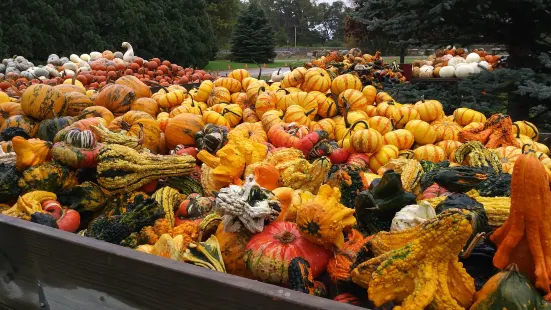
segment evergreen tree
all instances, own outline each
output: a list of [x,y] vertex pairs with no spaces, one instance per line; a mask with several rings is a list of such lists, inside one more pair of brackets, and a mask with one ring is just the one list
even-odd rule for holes
[[235,61],[246,62],[253,60],[260,63],[272,62],[276,55],[274,51],[275,43],[274,32],[270,23],[260,5],[255,1],[251,1],[246,9],[239,15],[232,35],[231,44],[231,48],[232,56]]
[[229,47],[230,38],[227,34],[232,32],[234,21],[238,11],[239,4],[240,0],[206,0],[207,6],[207,14],[209,15],[216,40],[217,46],[221,48]]
[[533,0],[417,0],[413,1],[393,0],[354,0],[356,9],[352,15],[354,19],[363,25],[367,35],[373,31],[381,31],[392,41],[396,41],[401,47],[426,45],[443,46],[456,44],[464,46],[483,43],[501,45],[505,45],[510,56],[510,66],[515,67],[534,67],[538,65],[537,56],[542,52],[548,52],[551,48],[551,1]]

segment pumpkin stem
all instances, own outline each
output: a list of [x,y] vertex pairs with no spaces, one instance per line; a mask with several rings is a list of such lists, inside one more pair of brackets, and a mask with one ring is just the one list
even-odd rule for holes
[[146,80],[147,83],[150,83],[160,87],[164,90],[167,95],[170,91],[167,88],[156,81],[150,80]]
[[121,123],[121,128],[126,131],[129,131],[131,126],[130,125],[129,123],[123,120]]
[[396,130],[396,124],[400,122],[404,117],[404,115],[402,115],[402,116],[397,122],[393,119],[391,119],[392,130]]
[[241,117],[241,115],[237,113],[226,108],[222,111],[222,116],[223,116],[228,113],[234,114],[235,116],[240,117]]
[[253,61],[259,68],[259,74],[257,79],[260,80],[260,79],[262,75],[262,67],[253,59],[250,60]]
[[517,133],[516,138],[519,139],[520,137],[520,128],[518,124],[513,123],[512,125],[517,128]]
[[424,95],[422,95],[421,98],[421,102],[424,103],[425,101]]
[[531,147],[531,145],[529,144],[524,144],[521,149],[522,153],[525,154],[532,152],[534,152],[534,150],[533,149],[529,149],[526,151],[525,152],[526,147]]
[[71,81],[72,85],[75,85],[76,81],[76,77],[78,73],[78,69],[76,73],[75,71],[75,75],[74,73],[72,77],[72,83]]
[[351,137],[351,131],[353,131],[356,126],[361,123],[363,123],[366,127],[367,130],[369,128],[368,123],[364,120],[359,120],[352,124],[352,125],[348,130],[343,137],[343,141],[349,134]]
[[283,88],[279,88],[276,92],[280,91],[284,91],[285,93],[285,95],[289,95],[290,93],[290,92]]
[[347,99],[343,97],[342,99],[344,100],[345,104],[344,111],[344,115],[345,127],[349,128],[350,127],[350,123],[348,121],[347,116],[348,118],[348,114],[350,107],[350,105]]
[[296,236],[292,233],[288,231],[284,231],[282,234],[274,236],[274,238],[285,244],[288,244],[292,242],[296,239]]
[[264,86],[261,86],[258,91],[257,94],[257,96],[261,94],[260,93],[261,91],[266,92],[266,90]]
[[310,110],[304,113],[306,114],[304,115],[308,116],[316,110],[315,108],[314,108]]
[[277,76],[278,75],[280,74],[281,68],[279,68],[277,72]]
[[333,105],[335,105],[335,101],[334,101],[330,103],[327,109],[326,115],[328,116],[326,117],[331,117],[330,113]]

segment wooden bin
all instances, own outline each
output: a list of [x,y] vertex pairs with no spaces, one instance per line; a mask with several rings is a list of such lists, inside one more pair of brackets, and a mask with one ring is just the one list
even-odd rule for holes
[[0,309],[84,310],[89,309],[155,309],[162,310],[179,309],[283,309],[287,310],[312,309],[363,309],[358,307],[304,294],[281,287],[209,270],[188,264],[143,253],[130,249],[69,233],[10,217],[0,215]]

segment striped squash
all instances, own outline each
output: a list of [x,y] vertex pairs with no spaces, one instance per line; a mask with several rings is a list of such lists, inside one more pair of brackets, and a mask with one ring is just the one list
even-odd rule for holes
[[533,124],[527,121],[517,121],[513,123],[513,132],[516,136],[520,129],[520,135],[524,135],[537,142],[539,137],[539,132],[537,127]]
[[180,90],[175,90],[167,93],[161,94],[158,95],[154,97],[158,104],[160,108],[167,109],[171,109],[183,103],[186,98],[186,94],[184,91]]
[[407,130],[403,129],[399,129],[397,130],[391,131],[387,133],[383,136],[384,142],[385,144],[392,145],[396,146],[399,150],[407,150],[411,148],[414,143],[414,135]]
[[444,140],[459,140],[458,135],[462,128],[459,124],[449,119],[441,119],[435,121],[431,123],[432,128],[436,131],[436,143]]
[[466,108],[459,108],[454,111],[453,115],[455,122],[456,122],[462,126],[465,126],[474,122],[486,123],[486,117],[481,113],[472,109]]
[[94,101],[95,105],[102,106],[106,108],[114,114],[123,114],[130,110],[132,104],[136,98],[135,92],[129,87],[124,85],[118,84],[110,84],[100,91]]
[[446,155],[445,151],[441,148],[435,145],[431,144],[427,144],[419,147],[414,150],[414,159],[418,160],[418,161],[422,160],[426,160],[434,162],[440,162],[446,160]]
[[201,102],[207,102],[208,98],[214,87],[214,86],[213,82],[209,80],[206,80],[201,83],[195,95],[195,100]]
[[145,112],[137,111],[130,111],[115,119],[109,124],[108,129],[114,132],[124,132],[126,136],[139,137],[143,136],[142,146],[154,152],[158,152],[161,129],[159,124],[152,116]]
[[419,113],[422,120],[429,123],[436,120],[440,118],[444,115],[443,106],[439,101],[435,100],[426,100],[422,99],[422,100],[416,103],[414,107]]
[[316,93],[300,92],[292,93],[286,96],[291,101],[289,107],[295,104],[301,106],[306,111],[314,111],[310,115],[310,117],[313,121],[318,111],[318,101]]
[[25,115],[40,120],[66,115],[67,107],[63,94],[51,86],[43,84],[36,84],[32,85],[23,92],[21,100],[21,107]]
[[362,129],[357,131],[351,136],[350,141],[352,147],[355,152],[360,153],[373,153],[377,152],[382,148],[383,144],[383,136],[377,131],[373,129],[369,128],[370,129]]
[[301,89],[306,92],[315,91],[319,91],[323,93],[327,92],[331,86],[331,79],[329,73],[323,69],[319,68],[310,68],[306,73],[304,77],[304,81],[301,85]]
[[389,118],[382,116],[375,116],[371,118],[368,121],[369,128],[371,128],[376,130],[383,135],[387,134],[387,133],[392,131],[394,128],[392,122]]
[[136,96],[136,98],[146,98],[151,97],[152,93],[150,87],[144,83],[136,77],[132,75],[126,75],[116,80],[115,84],[125,85],[133,90]]
[[377,95],[377,89],[372,85],[368,85],[363,88],[362,92],[366,98],[368,102],[369,105],[373,105],[375,103]]
[[343,74],[334,79],[331,84],[331,92],[337,96],[341,94],[344,91],[348,89],[354,89],[360,91],[362,90],[362,83],[360,79],[356,75],[348,74]]
[[420,120],[413,120],[408,122],[404,129],[409,131],[413,134],[415,138],[415,142],[421,145],[430,144],[434,143],[436,141],[437,133],[430,124],[424,121]]
[[401,119],[397,122],[396,127],[401,129],[405,128],[406,124],[411,121],[414,120],[420,120],[421,118],[419,113],[415,108],[411,107],[402,106],[400,109]]
[[233,71],[227,76],[230,78],[232,78],[240,82],[241,83],[245,78],[250,77],[250,73],[247,70],[243,69],[238,69]]
[[449,158],[456,149],[464,143],[454,140],[443,140],[445,141],[441,141],[436,144],[438,146],[444,150],[447,158]]
[[502,171],[506,173],[512,174],[515,163],[519,156],[523,153],[521,149],[513,146],[508,146],[504,147],[500,147],[496,149],[496,151],[501,160],[502,166]]
[[376,171],[389,162],[393,159],[397,159],[399,156],[399,150],[397,146],[391,145],[383,145],[379,151],[373,154],[369,158],[369,167],[372,171]]
[[298,67],[292,71],[284,77],[281,83],[281,87],[283,88],[296,87],[300,85],[304,82],[305,76],[308,70],[306,68],[302,67]]
[[349,89],[344,91],[340,94],[338,98],[339,112],[344,116],[347,106],[349,109],[349,111],[365,111],[369,103],[367,99],[362,92],[354,89]]
[[215,87],[223,87],[227,89],[230,93],[237,93],[241,91],[242,87],[241,82],[233,78],[227,77],[225,78],[221,78],[215,81],[214,83]]
[[209,96],[206,103],[210,107],[216,104],[223,103],[227,103],[231,101],[231,96],[230,91],[223,87],[214,87]]
[[81,114],[84,109],[93,105],[92,100],[87,96],[79,92],[72,92],[65,94],[65,99],[67,106],[67,116],[77,116]]

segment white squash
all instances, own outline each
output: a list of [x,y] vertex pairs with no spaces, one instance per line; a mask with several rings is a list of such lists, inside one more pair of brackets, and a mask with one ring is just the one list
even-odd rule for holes
[[81,60],[79,56],[75,54],[71,54],[69,58],[72,62],[78,64]]
[[64,69],[67,70],[77,71],[78,69],[77,65],[75,63],[71,62],[66,62],[68,63],[64,63],[63,66]]
[[87,62],[91,60],[91,56],[88,54],[82,54],[81,56],[80,54],[80,59],[83,61]]
[[448,61],[448,65],[451,66],[457,67],[457,65],[464,63],[466,63],[466,60],[463,58],[459,56],[456,56],[454,57]]
[[96,60],[102,57],[102,54],[99,52],[93,51],[95,52],[91,52],[90,55],[92,61]]
[[122,58],[125,62],[130,63],[134,61],[135,57],[134,53],[133,48],[130,43],[126,42],[123,42],[122,45],[123,48],[127,48],[127,50],[123,56]]
[[422,201],[419,205],[410,205],[403,208],[398,212],[396,214],[392,221],[391,227],[391,231],[400,231],[415,227],[429,219],[436,217],[436,213],[433,207],[426,201]]
[[478,66],[478,63],[469,63],[470,66],[473,67],[473,74],[478,74],[482,71],[481,70]]
[[489,63],[486,61],[481,61],[480,60],[479,65],[487,69],[489,69]]
[[469,63],[476,63],[480,62],[481,58],[480,57],[477,53],[470,53],[466,58],[466,62]]
[[422,78],[429,78],[433,77],[433,73],[434,67],[425,65],[420,68],[419,77]]
[[455,69],[455,73],[456,77],[461,78],[466,78],[473,74],[474,74],[474,69],[471,65],[465,63],[458,65]]
[[65,75],[69,75],[71,76],[75,75],[76,70],[66,69],[63,71]]
[[440,69],[439,74],[441,78],[453,78],[455,75],[455,67],[451,66],[447,65],[449,66],[445,66]]
[[123,53],[118,51],[114,53],[114,58],[117,59],[121,59],[122,61],[123,57]]
[[281,72],[281,68],[279,68],[278,71],[274,71],[271,76],[271,80],[274,82],[280,82],[284,77],[284,73]]

